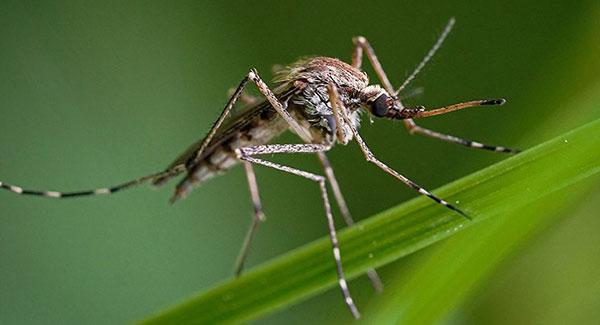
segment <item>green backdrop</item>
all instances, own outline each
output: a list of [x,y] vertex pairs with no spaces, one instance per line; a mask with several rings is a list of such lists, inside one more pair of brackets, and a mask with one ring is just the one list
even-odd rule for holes
[[[0,180],[33,188],[67,190],[106,186],[162,169],[192,142],[203,136],[226,103],[226,94],[253,66],[268,80],[272,64],[288,64],[303,55],[318,54],[349,60],[353,35],[364,35],[370,40],[393,83],[400,84],[426,53],[450,17],[455,16],[458,24],[441,50],[411,86],[424,88],[424,95],[407,99],[406,103],[433,107],[476,98],[505,97],[509,102],[501,108],[473,109],[421,122],[424,126],[489,143],[526,148],[599,116],[597,111],[567,111],[561,109],[574,101],[594,97],[599,86],[600,6],[593,1],[402,2],[394,1],[295,2],[255,1],[246,3],[129,1],[79,2],[62,1],[3,1],[0,5]],[[0,194],[0,324],[41,324],[124,323],[140,319],[231,276],[233,263],[252,215],[244,173],[238,168],[196,190],[189,198],[172,206],[167,201],[173,190],[171,184],[157,190],[142,188],[107,197],[60,201]],[[589,230],[599,228],[597,192],[581,198],[582,206],[573,206],[560,222],[542,232],[502,265],[498,272],[455,312],[452,323],[592,321],[600,315],[600,287],[581,283],[597,283],[599,237]],[[317,188],[311,182],[258,167],[257,173],[268,221],[261,226],[249,260],[249,267],[327,234]],[[434,188],[506,157],[408,135],[401,123],[364,120],[362,134],[379,158],[427,188]],[[412,192],[364,161],[355,144],[336,148],[330,156],[354,217],[361,219],[414,196]],[[263,319],[259,323],[347,322],[350,317],[336,289]],[[361,308],[373,298],[366,279],[350,282]],[[276,157],[275,160],[318,171],[315,157]],[[407,258],[385,267],[381,273],[386,283],[412,259]],[[280,142],[297,141],[288,134]],[[547,293],[549,283],[559,291]],[[535,281],[522,280],[535,274]]]

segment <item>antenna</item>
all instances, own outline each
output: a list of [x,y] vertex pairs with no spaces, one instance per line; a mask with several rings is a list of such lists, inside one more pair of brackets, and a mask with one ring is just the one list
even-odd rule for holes
[[424,67],[430,60],[441,46],[453,28],[455,23],[455,19],[453,16],[448,22],[442,33],[436,42],[423,59],[417,66],[410,76],[405,80],[395,93],[397,95],[401,91],[412,81],[413,81],[416,76]]

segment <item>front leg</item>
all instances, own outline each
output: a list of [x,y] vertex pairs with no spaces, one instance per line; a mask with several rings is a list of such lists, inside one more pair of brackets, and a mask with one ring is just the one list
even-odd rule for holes
[[350,128],[357,142],[367,161],[372,163],[390,175],[401,181],[410,188],[444,206],[460,214],[465,218],[470,219],[468,215],[456,207],[434,195],[430,192],[388,166],[376,158],[351,122],[346,111],[346,109],[339,100],[337,89],[330,83],[328,87],[332,109],[337,112]]
[[[394,97],[398,107],[405,107],[397,97],[399,92],[403,90],[417,75],[426,65],[440,48],[445,40],[452,30],[456,20],[452,17],[448,22],[442,33],[435,43],[409,76],[405,80],[399,88],[395,91],[373,49],[365,37],[359,36],[353,39],[354,45],[352,59],[352,65],[356,68],[360,69],[363,57],[363,52],[366,52],[367,57],[386,91],[389,95]],[[402,121],[411,135],[416,134],[426,136],[444,141],[478,149],[489,150],[497,152],[510,153],[517,153],[521,150],[498,146],[490,145],[457,137],[455,136],[434,131],[417,125],[411,117]]]
[[352,66],[358,69],[360,69],[362,65],[363,55],[363,51],[366,52],[367,57],[371,64],[377,76],[380,80],[384,88],[390,96],[394,96],[395,94],[393,87],[376,55],[374,50],[369,43],[366,38],[362,36],[357,37],[353,38],[353,45],[354,43],[352,58]]

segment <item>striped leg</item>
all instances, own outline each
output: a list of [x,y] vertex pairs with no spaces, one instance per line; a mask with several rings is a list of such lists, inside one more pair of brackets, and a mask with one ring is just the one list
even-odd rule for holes
[[356,140],[367,161],[373,163],[387,173],[391,175],[399,180],[409,187],[417,191],[417,192],[430,198],[436,202],[460,214],[464,217],[470,220],[471,218],[461,210],[445,201],[437,197],[428,191],[386,165],[375,157],[351,122],[344,108],[338,98],[339,98],[336,88],[331,83],[328,88],[332,109],[340,115],[351,129]]
[[506,101],[503,99],[487,99],[485,100],[478,100],[460,103],[425,111],[423,106],[414,111],[414,114],[407,116],[408,118],[403,121],[410,134],[418,134],[427,136],[447,142],[454,143],[473,148],[488,150],[506,153],[517,153],[521,150],[498,146],[494,146],[481,143],[438,132],[418,126],[414,122],[413,118],[422,118],[444,114],[470,107],[485,106],[498,106],[503,105]]
[[265,220],[265,215],[263,211],[254,170],[251,163],[244,161],[244,165],[254,210],[254,217],[247,233],[235,264],[234,274],[237,278],[241,275],[246,259],[248,255],[250,246],[258,228],[259,223]]
[[357,142],[359,145],[365,156],[367,161],[373,163],[387,173],[391,175],[399,180],[409,187],[415,190],[419,193],[428,197],[438,203],[458,213],[467,219],[472,220],[469,216],[461,210],[454,206],[444,200],[437,197],[430,192],[394,170],[376,158],[358,133],[354,128],[352,128]]
[[325,177],[291,167],[252,157],[256,155],[282,153],[315,153],[328,151],[331,146],[316,144],[292,144],[276,145],[261,145],[237,149],[236,152],[238,158],[244,161],[269,167],[308,179],[318,183],[322,198],[325,210],[334,259],[335,259],[338,281],[345,302],[355,318],[360,318],[360,314],[351,296],[342,266],[340,250],[330,205],[327,193]]
[[[345,221],[348,227],[353,226],[354,222],[338,183],[335,176],[333,169],[325,153],[323,152],[318,152],[317,155],[325,172],[326,177],[331,185],[335,198],[343,218]],[[376,270],[374,269],[368,269],[367,274],[373,287],[376,292],[383,292],[383,285],[381,280]]]
[[452,135],[440,133],[430,129],[424,128],[418,125],[411,119],[408,119],[403,121],[406,127],[410,134],[417,134],[426,136],[448,142],[462,145],[467,147],[492,151],[506,153],[518,153],[521,151],[520,149],[508,148],[507,147],[490,145],[457,137]]
[[26,195],[41,196],[51,198],[69,198],[87,196],[112,194],[119,191],[137,186],[153,180],[157,178],[164,177],[177,174],[186,168],[182,165],[178,165],[168,170],[146,176],[111,187],[88,190],[69,192],[46,191],[25,189],[19,186],[0,182],[0,188],[10,191],[17,194]]

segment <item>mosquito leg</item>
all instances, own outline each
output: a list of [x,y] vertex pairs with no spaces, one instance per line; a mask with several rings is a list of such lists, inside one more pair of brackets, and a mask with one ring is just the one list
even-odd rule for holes
[[209,145],[213,138],[216,133],[242,94],[245,87],[249,79],[248,76],[245,76],[240,83],[233,93],[225,107],[218,118],[215,122],[202,142],[196,151],[192,159],[187,162],[186,165],[191,166],[196,164],[202,155],[207,146]]
[[[348,227],[353,226],[354,222],[338,183],[335,176],[333,169],[325,153],[326,152],[318,152],[317,155],[319,159],[324,170],[326,176],[331,186],[337,203],[343,218],[345,221]],[[383,292],[383,285],[381,280],[378,274],[375,269],[370,269],[367,271],[367,275],[369,278],[375,291],[378,292]]]
[[179,165],[165,171],[145,176],[114,186],[110,187],[79,191],[69,192],[35,190],[25,189],[19,186],[8,184],[4,182],[0,182],[0,188],[4,189],[17,194],[26,195],[41,196],[51,198],[68,198],[99,195],[106,195],[115,193],[119,191],[137,186],[161,177],[165,177],[176,174],[185,169],[184,165]]
[[254,217],[247,233],[235,264],[234,274],[237,278],[241,275],[252,241],[256,233],[259,223],[265,220],[265,215],[263,211],[254,170],[251,163],[244,161],[244,165],[254,210]]
[[307,130],[301,127],[298,123],[289,113],[284,106],[259,76],[255,69],[251,69],[248,75],[248,78],[253,81],[259,90],[266,98],[272,106],[282,117],[287,123],[290,127],[304,142],[308,143],[312,142],[312,137]]
[[464,217],[470,220],[471,218],[465,213],[461,210],[442,199],[441,199],[434,195],[430,192],[394,170],[376,158],[358,133],[355,128],[351,127],[357,142],[359,145],[365,156],[367,161],[373,163],[387,173],[393,176],[402,182],[409,187],[415,190],[419,193],[428,197],[438,203],[458,213]]
[[411,119],[404,120],[406,128],[407,128],[410,134],[417,134],[426,136],[452,143],[454,143],[473,148],[488,150],[507,153],[517,153],[521,151],[517,149],[512,149],[500,146],[494,146],[481,143],[438,132],[418,126],[412,118],[421,118],[444,114],[455,111],[471,107],[484,106],[499,106],[505,103],[505,99],[488,99],[484,100],[478,100],[454,104],[432,110],[422,111],[417,111],[414,115],[410,115]]
[[338,281],[345,302],[355,318],[359,318],[360,314],[351,296],[342,266],[339,244],[335,228],[330,204],[327,193],[325,177],[291,167],[252,157],[256,155],[282,153],[311,153],[324,152],[330,149],[330,146],[318,144],[286,144],[282,145],[261,145],[237,149],[236,153],[239,159],[248,162],[261,165],[299,176],[316,182],[319,186],[325,210],[334,259],[335,259]]
[[[258,102],[258,98],[252,95],[246,93],[242,93],[239,99],[239,101],[244,105],[248,105],[246,106],[252,105]],[[227,93],[227,97],[229,98],[233,96],[236,90],[236,88],[230,88]]]
[[[201,159],[202,155],[212,140],[218,130],[235,105],[238,100],[242,95],[244,89],[247,84],[249,79],[247,74],[242,80],[238,86],[233,92],[229,100],[220,115],[214,123],[205,137],[200,143],[195,151],[191,152],[190,156],[184,158],[181,162],[179,158],[174,164],[184,164],[189,175],[190,171],[189,168],[196,165]],[[155,185],[160,185],[169,180],[170,176],[165,177],[159,177],[152,183]],[[176,193],[172,200],[175,201],[182,196]]]
[[461,210],[434,195],[428,191],[386,165],[375,157],[351,122],[346,112],[345,108],[339,100],[339,97],[336,88],[330,83],[328,88],[332,109],[333,110],[337,111],[337,114],[341,115],[343,119],[350,128],[357,142],[367,161],[374,164],[387,173],[398,179],[406,185],[419,193],[428,197],[438,203],[460,214],[469,220],[471,218]]
[[334,195],[343,218],[345,222],[348,226],[352,226],[355,223],[350,212],[335,176],[333,169],[327,157],[324,152],[318,152],[317,154],[326,176],[328,180],[331,185]]
[[417,125],[412,119],[408,119],[403,121],[405,125],[410,134],[416,134],[425,136],[437,139],[448,142],[462,145],[467,147],[492,151],[506,153],[518,153],[522,150],[517,149],[513,149],[501,146],[497,146],[485,144],[478,142],[469,140],[446,134],[440,133]]
[[385,90],[392,96],[395,94],[394,89],[386,74],[373,49],[365,37],[361,36],[353,38],[354,47],[352,57],[352,66],[358,69],[362,67],[363,51],[366,52],[366,55],[372,66],[376,74],[382,83]]

